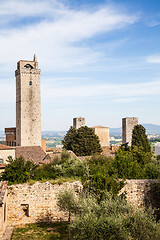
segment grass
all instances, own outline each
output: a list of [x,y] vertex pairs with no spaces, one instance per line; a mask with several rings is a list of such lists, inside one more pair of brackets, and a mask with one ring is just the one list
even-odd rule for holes
[[68,231],[67,226],[68,226],[67,222],[55,222],[53,223],[42,223],[28,224],[15,227],[15,228],[12,235],[11,240],[67,240],[68,238]]

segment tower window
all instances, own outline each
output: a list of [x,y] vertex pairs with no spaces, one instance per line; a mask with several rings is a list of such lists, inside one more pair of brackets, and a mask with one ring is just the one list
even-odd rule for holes
[[29,85],[32,85],[32,81],[31,82],[30,80]]

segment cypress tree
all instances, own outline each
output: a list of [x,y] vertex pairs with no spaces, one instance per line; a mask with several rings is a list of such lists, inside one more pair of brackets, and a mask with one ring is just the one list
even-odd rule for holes
[[133,129],[132,134],[132,142],[131,146],[133,150],[134,146],[141,147],[143,148],[144,152],[149,153],[151,152],[151,147],[148,140],[146,133],[146,131],[144,127],[141,125],[140,124],[136,125]]

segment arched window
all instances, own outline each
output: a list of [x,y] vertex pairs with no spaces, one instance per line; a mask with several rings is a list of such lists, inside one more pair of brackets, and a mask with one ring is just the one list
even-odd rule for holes
[[32,81],[31,82],[30,80],[29,85],[32,85]]
[[31,64],[27,64],[23,67],[29,69],[33,69],[33,66],[29,65]]

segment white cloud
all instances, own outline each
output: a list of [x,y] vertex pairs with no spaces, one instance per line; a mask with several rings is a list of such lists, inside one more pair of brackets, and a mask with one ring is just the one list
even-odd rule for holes
[[0,15],[6,21],[15,19],[15,15],[20,21],[22,16],[38,16],[45,19],[42,19],[35,23],[27,24],[21,22],[21,26],[19,27],[13,27],[6,29],[0,29],[0,49],[1,55],[0,64],[4,63],[8,64],[9,62],[13,64],[18,60],[24,58],[29,59],[36,52],[38,56],[38,60],[45,70],[69,70],[92,64],[100,61],[103,57],[104,51],[99,52],[90,47],[89,44],[84,44],[80,42],[98,35],[99,34],[103,34],[115,30],[123,28],[137,21],[138,17],[135,15],[130,15],[126,13],[122,13],[113,7],[105,5],[94,10],[81,10],[71,9],[67,6],[61,4],[57,1],[27,1],[21,0],[17,1],[9,0],[2,2]]
[[160,55],[154,55],[152,56],[148,56],[147,58],[147,62],[152,63],[158,63],[159,65],[160,61]]
[[138,98],[153,96],[159,96],[160,88],[160,80],[152,82],[137,83],[127,84],[96,84],[73,86],[64,87],[62,86],[55,86],[44,84],[42,86],[42,93],[44,100],[49,99],[57,98],[74,97],[104,97],[102,96],[109,98],[118,102],[132,102],[138,100]]

